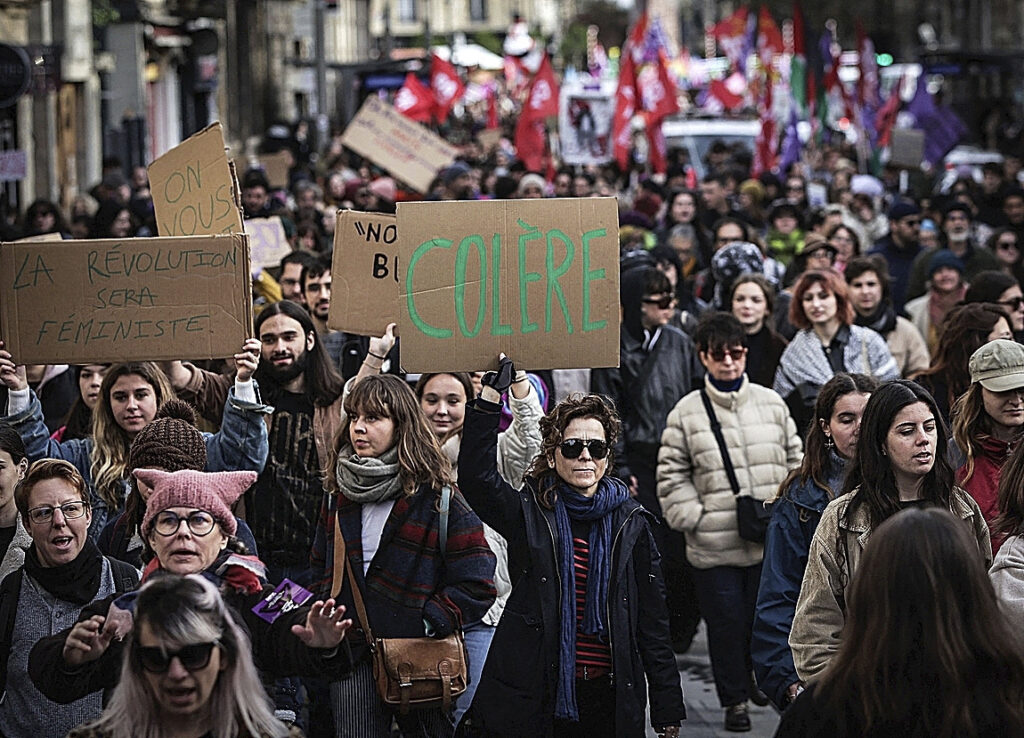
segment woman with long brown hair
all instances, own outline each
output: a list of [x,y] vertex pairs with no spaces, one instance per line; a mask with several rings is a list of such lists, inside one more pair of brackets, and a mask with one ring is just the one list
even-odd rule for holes
[[791,471],[779,488],[766,534],[762,570],[752,633],[751,654],[758,685],[781,709],[792,701],[801,683],[794,666],[788,638],[812,538],[825,507],[842,489],[843,475],[848,462],[854,455],[864,409],[870,395],[878,386],[875,380],[863,374],[840,373],[827,382],[817,397],[813,422],[807,430],[805,453],[800,467]]
[[1024,735],[1024,665],[1019,634],[1001,613],[972,535],[949,511],[933,508],[904,510],[880,525],[873,534],[848,593],[843,641],[830,665],[783,716],[775,738],[891,738],[997,738]]
[[912,507],[940,507],[953,513],[973,536],[980,561],[991,562],[989,531],[976,501],[954,483],[954,473],[946,457],[947,431],[938,414],[934,399],[922,387],[907,379],[885,383],[872,393],[865,408],[856,451],[846,471],[842,495],[827,505],[812,539],[789,639],[798,676],[804,683],[820,675],[849,636],[844,627],[847,612],[847,590],[865,554],[872,531],[901,510]]
[[[344,605],[358,628],[372,632],[375,638],[444,637],[482,619],[495,600],[494,576],[495,558],[485,540],[481,522],[458,491],[452,491],[451,465],[410,386],[395,375],[369,375],[354,384],[344,400],[345,417],[332,445],[325,471],[325,499],[311,554],[312,568],[319,579],[314,588],[329,596],[336,580],[342,583],[336,601]],[[330,684],[337,737],[364,738],[389,736],[393,717],[407,735],[439,737],[453,735],[452,716],[438,707],[400,714],[383,702],[375,689],[369,645],[359,637],[350,638],[354,671],[348,679]],[[450,493],[446,549],[440,549],[441,505],[446,493]],[[369,623],[362,622],[352,592],[359,587]],[[346,560],[334,545],[339,536],[344,543]],[[356,582],[338,572],[336,567],[346,567]]]

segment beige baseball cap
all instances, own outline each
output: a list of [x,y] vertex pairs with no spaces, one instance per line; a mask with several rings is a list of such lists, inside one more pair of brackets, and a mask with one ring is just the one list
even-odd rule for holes
[[972,383],[980,383],[984,388],[994,392],[1001,392],[1024,387],[1024,346],[1014,341],[1005,339],[996,339],[982,346],[973,353],[969,361],[969,369]]

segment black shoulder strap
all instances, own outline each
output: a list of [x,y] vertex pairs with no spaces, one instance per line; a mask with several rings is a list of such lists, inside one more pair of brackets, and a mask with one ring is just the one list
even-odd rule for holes
[[109,556],[105,556],[111,567],[111,572],[114,579],[115,586],[115,590],[118,594],[133,591],[138,587],[139,579],[139,575],[136,569],[129,564],[113,557]]
[[732,462],[725,443],[720,424],[718,420],[711,401],[705,389],[700,390],[701,397],[720,451],[727,476],[734,495],[738,495],[740,490],[739,485]]
[[16,618],[18,600],[20,593],[23,575],[23,568],[19,568],[6,576],[0,584],[0,701],[6,689],[7,670]]

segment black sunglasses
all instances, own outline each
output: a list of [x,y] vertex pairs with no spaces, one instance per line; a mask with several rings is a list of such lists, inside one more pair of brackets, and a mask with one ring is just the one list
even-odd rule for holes
[[1019,309],[1024,302],[1024,297],[1018,296],[1006,300],[1000,301],[998,304],[1007,306],[1008,307],[1015,311]]
[[570,439],[560,442],[559,447],[563,456],[568,459],[574,459],[579,458],[585,447],[593,459],[598,460],[604,459],[608,455],[609,447],[606,441],[595,439],[584,440],[582,439]]
[[717,362],[723,362],[727,355],[734,361],[738,361],[743,358],[746,350],[743,348],[733,348],[729,349],[715,349],[708,352],[712,359]]
[[182,667],[191,672],[203,669],[209,664],[213,648],[219,645],[216,641],[185,646],[179,650],[172,652],[156,647],[150,647],[136,646],[136,652],[143,669],[152,673],[164,673],[169,669],[172,659],[177,657],[181,663]]
[[642,302],[646,304],[656,305],[660,309],[668,309],[674,304],[675,298],[671,294],[656,298],[643,298]]

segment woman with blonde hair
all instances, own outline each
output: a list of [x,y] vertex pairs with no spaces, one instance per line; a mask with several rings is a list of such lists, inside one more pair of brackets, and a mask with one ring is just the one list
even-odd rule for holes
[[[311,554],[312,569],[319,580],[314,586],[325,596],[334,594],[358,627],[378,638],[444,637],[482,619],[495,600],[494,576],[495,558],[486,541],[481,522],[452,484],[450,463],[412,390],[404,380],[392,375],[372,375],[359,379],[344,400],[345,417],[332,445],[325,474],[325,499]],[[367,738],[389,736],[393,717],[408,736],[451,736],[454,727],[451,716],[439,707],[400,714],[378,697],[372,672],[369,644],[358,637],[349,638],[354,671],[349,678],[330,684],[337,737]],[[352,593],[358,586],[369,623],[363,622]],[[441,524],[446,524],[446,548],[441,549]],[[338,540],[344,544],[343,551],[334,547]],[[446,523],[441,509],[447,504]]]
[[[93,518],[88,536],[96,541],[107,522],[122,511],[130,482],[127,468],[131,443],[134,437],[154,419],[158,409],[175,394],[165,374],[153,362],[132,362],[113,365],[107,370],[100,388],[99,400],[93,412],[91,437],[60,442],[52,439],[45,425],[39,400],[28,386],[24,372],[0,341],[0,380],[8,389],[7,407],[0,419],[9,423],[22,437],[30,460],[49,457],[67,460],[75,466],[86,480]],[[215,434],[204,434],[208,458],[207,471],[246,470],[261,471],[268,453],[267,428],[263,418],[267,407],[239,400],[234,390],[228,395],[221,429]],[[236,385],[250,382],[258,357],[245,352],[234,357],[237,370]]]
[[253,643],[214,585],[195,573],[185,576],[168,574],[153,578],[140,589],[135,607],[136,626],[127,640],[120,680],[104,712],[96,719],[71,732],[67,738],[162,738],[166,736],[206,736],[213,738],[298,738],[302,735],[276,719],[253,662]]

